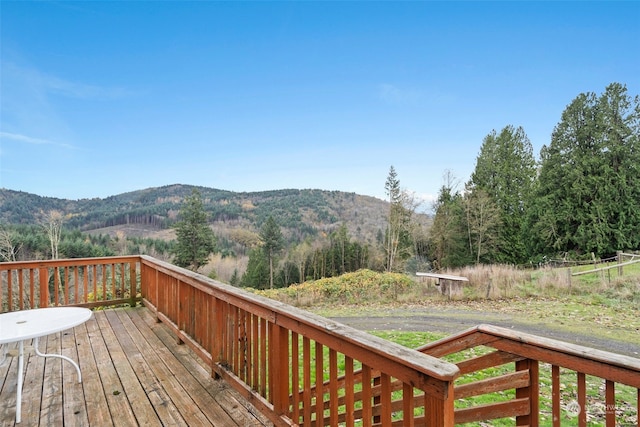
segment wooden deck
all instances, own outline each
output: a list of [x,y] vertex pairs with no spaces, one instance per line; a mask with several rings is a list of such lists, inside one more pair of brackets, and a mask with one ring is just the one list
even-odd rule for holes
[[[85,324],[68,331],[51,335],[40,340],[40,350],[49,353],[61,353],[79,362],[82,373],[82,384],[77,384],[77,375],[72,365],[57,358],[43,358],[35,356],[32,351],[24,358],[25,374],[22,402],[22,426],[222,426],[255,426],[270,425],[265,418],[223,381],[211,378],[210,370],[186,345],[180,345],[164,324],[157,323],[148,309],[140,307],[131,309],[110,309],[94,312],[94,316]],[[14,426],[18,360],[14,356],[0,366],[0,426]]]

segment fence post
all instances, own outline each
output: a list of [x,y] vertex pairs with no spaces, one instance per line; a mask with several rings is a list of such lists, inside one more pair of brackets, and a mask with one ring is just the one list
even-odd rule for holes
[[[621,251],[617,251],[617,260],[618,264],[621,264],[623,260],[623,252]],[[618,276],[622,276],[623,274],[623,266],[619,265],[618,268]]]

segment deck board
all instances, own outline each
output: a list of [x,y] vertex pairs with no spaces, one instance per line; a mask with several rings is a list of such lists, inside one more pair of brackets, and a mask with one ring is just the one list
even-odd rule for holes
[[[22,403],[22,423],[18,426],[48,426],[52,425],[83,426],[187,425],[192,426],[255,426],[270,425],[262,416],[222,380],[214,380],[206,364],[197,358],[187,346],[179,344],[166,326],[157,322],[147,308],[97,310],[89,321],[71,330],[40,339],[40,349],[49,353],[60,353],[79,362],[82,373],[82,383],[78,385],[76,372],[72,365],[57,358],[41,358],[30,352],[25,355],[25,378]],[[0,426],[15,426],[15,395],[17,384],[17,358],[11,356],[0,368]]]

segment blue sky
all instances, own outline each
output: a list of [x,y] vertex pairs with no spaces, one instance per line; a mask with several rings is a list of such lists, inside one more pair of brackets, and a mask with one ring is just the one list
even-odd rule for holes
[[625,83],[631,95],[640,94],[640,2],[335,2],[91,1],[64,2],[0,1],[0,187],[48,196],[73,199],[103,197],[144,188],[180,183],[238,191],[256,191],[289,188],[317,188],[384,197],[384,185],[390,166],[394,166],[402,187],[427,200],[436,196],[447,169],[462,183],[469,179],[484,136],[507,125],[522,126],[532,142],[536,154],[546,144],[565,107],[581,92],[601,93],[610,82]]

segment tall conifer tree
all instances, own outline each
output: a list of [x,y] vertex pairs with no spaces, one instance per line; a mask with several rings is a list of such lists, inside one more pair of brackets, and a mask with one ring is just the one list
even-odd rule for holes
[[536,193],[536,205],[533,214],[538,248],[547,252],[561,252],[594,253],[601,256],[640,246],[640,97],[629,97],[626,87],[618,83],[612,83],[599,97],[594,93],[581,94],[568,105],[553,133],[550,145],[541,149],[541,167]]
[[177,243],[174,249],[174,263],[179,266],[188,268],[194,271],[198,271],[200,267],[206,264],[209,256],[215,249],[215,236],[207,221],[207,214],[204,207],[200,193],[197,189],[193,189],[192,194],[186,197],[183,205],[179,213],[180,221],[175,226],[177,238]]
[[494,130],[484,139],[469,186],[471,192],[481,190],[495,203],[500,213],[499,226],[495,228],[498,236],[493,236],[494,248],[487,256],[487,261],[507,263],[522,263],[527,257],[526,245],[527,233],[525,229],[526,219],[526,208],[530,200],[532,188],[536,173],[536,168],[532,145],[522,127],[515,128],[509,124],[498,133]]

